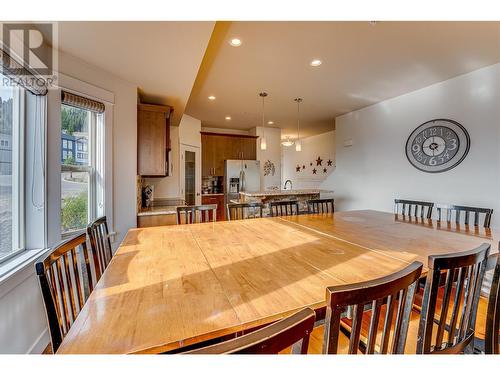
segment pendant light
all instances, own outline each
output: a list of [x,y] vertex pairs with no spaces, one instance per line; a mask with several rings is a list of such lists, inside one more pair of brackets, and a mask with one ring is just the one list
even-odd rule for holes
[[267,149],[267,145],[265,135],[265,98],[269,95],[265,92],[262,92],[258,94],[262,99],[262,135],[260,143],[260,146],[261,150],[265,150]]
[[301,149],[300,130],[300,103],[304,100],[301,98],[295,98],[294,100],[297,104],[297,139],[295,143],[296,147],[296,151],[299,152],[303,149]]
[[281,142],[282,145],[286,147],[289,147],[293,145],[294,143],[294,141],[290,140],[290,138],[288,135],[285,140]]

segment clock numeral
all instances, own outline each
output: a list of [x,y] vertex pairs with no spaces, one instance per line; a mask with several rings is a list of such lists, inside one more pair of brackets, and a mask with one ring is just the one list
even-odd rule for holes
[[451,146],[447,148],[450,150],[453,150],[457,148],[457,140],[453,138],[454,139],[450,139]]

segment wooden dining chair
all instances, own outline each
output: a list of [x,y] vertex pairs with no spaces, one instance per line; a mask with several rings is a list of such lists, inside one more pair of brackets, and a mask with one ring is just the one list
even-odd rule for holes
[[[374,280],[352,284],[328,287],[326,293],[326,311],[323,350],[323,354],[337,354],[339,349],[339,340],[341,332],[341,322],[348,308],[352,308],[352,315],[348,348],[348,354],[356,354],[360,351],[370,354],[378,353],[383,354],[389,353],[398,354],[404,353],[411,310],[416,286],[422,271],[423,263],[415,261],[404,269],[393,274]],[[369,321],[368,334],[366,340],[359,340],[364,317],[365,307],[371,308]],[[377,336],[381,336],[378,344]]]
[[[430,255],[428,262],[428,272],[423,296],[417,341],[417,354],[457,354],[471,351],[474,338],[476,317],[479,297],[487,259],[490,249],[490,244],[484,243],[477,248],[465,252],[440,255]],[[444,279],[444,287],[440,310],[436,307],[439,297],[439,291]],[[447,336],[445,341],[445,331]]]
[[263,210],[264,204],[257,202],[249,202],[247,203],[230,203],[226,205],[227,213],[227,220],[232,221],[230,220],[235,220],[251,218],[263,217]]
[[480,224],[480,215],[484,215],[483,228],[490,228],[491,218],[493,211],[493,209],[474,207],[452,205],[436,204],[438,215],[438,221],[441,222],[444,217],[447,222],[450,223],[452,222],[452,218],[454,215],[456,224],[460,224],[463,216],[463,224],[469,225],[470,221],[470,215],[473,214],[474,216],[474,221],[473,225],[477,228]]
[[493,275],[489,296],[485,332],[485,354],[500,354],[500,276],[500,254],[496,253],[495,256],[490,259],[488,263],[494,268]]
[[309,338],[314,326],[315,320],[315,313],[311,308],[306,308],[290,316],[279,321],[240,337],[233,339],[224,342],[182,353],[185,354],[277,354],[292,345],[292,353],[297,354],[307,354],[309,342]]
[[308,212],[311,213],[333,213],[334,211],[334,199],[309,199],[311,200],[307,200]]
[[[91,275],[91,270],[86,242],[86,234],[82,233],[58,245],[40,262],[36,263],[35,268],[41,290],[49,328],[53,353],[55,353],[84,305],[86,298],[85,287],[91,292],[94,286]],[[82,274],[84,269],[87,277]]]
[[[491,272],[492,274],[492,278],[487,300],[486,317],[484,327],[484,339],[480,338],[476,335],[474,339],[474,346],[475,352],[489,354],[500,354],[499,332],[500,330],[500,256],[499,252],[494,254],[490,254],[486,263],[485,274]],[[482,298],[480,296],[480,304]],[[484,279],[484,284],[487,282]]]
[[[177,224],[188,224],[208,222],[215,222],[216,218],[217,204],[210,204],[206,205],[201,205],[181,206],[177,207]],[[182,217],[184,217],[184,222],[182,221]]]
[[86,229],[89,240],[92,253],[92,258],[94,263],[96,282],[99,280],[102,274],[107,267],[113,256],[106,217],[106,215],[97,219],[88,225]]
[[424,218],[429,219],[432,217],[434,203],[430,202],[399,199],[394,199],[395,207],[394,213],[403,215],[403,216],[419,218],[424,219]]
[[289,201],[278,201],[269,203],[270,210],[270,214],[272,217],[283,216],[290,216],[299,214],[299,206],[297,200]]

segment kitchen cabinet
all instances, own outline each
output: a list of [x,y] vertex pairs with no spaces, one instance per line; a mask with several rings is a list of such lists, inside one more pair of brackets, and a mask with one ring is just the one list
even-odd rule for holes
[[172,107],[159,105],[145,104],[139,104],[137,110],[137,161],[138,175],[142,176],[159,177],[169,176],[170,127],[170,119],[172,111]]
[[256,160],[256,141],[257,137],[241,135],[211,133],[201,132],[202,152],[202,176],[224,176],[224,160]]
[[218,194],[216,195],[202,195],[202,204],[217,204],[216,219],[217,221],[221,221],[225,220],[225,212],[224,195],[222,194]]

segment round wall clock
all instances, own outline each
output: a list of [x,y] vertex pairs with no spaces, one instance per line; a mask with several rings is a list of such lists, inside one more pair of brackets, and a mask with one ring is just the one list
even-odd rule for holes
[[410,163],[416,168],[424,172],[433,173],[443,172],[452,169],[463,161],[469,151],[470,145],[470,137],[466,130],[462,125],[455,121],[447,119],[435,119],[424,123],[415,129],[409,137],[406,143],[406,155]]

